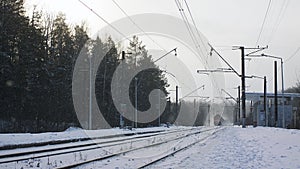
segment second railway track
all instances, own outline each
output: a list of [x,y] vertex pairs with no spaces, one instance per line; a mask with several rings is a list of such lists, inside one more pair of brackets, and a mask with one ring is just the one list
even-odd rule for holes
[[12,150],[0,150],[0,168],[72,168],[84,165],[95,161],[99,161],[123,154],[149,147],[153,147],[170,142],[179,140],[189,136],[216,129],[216,128],[207,129],[205,128],[180,128],[182,129],[163,131],[123,137],[116,137],[99,139],[89,140],[78,142],[67,143],[55,145],[44,146],[24,148]]

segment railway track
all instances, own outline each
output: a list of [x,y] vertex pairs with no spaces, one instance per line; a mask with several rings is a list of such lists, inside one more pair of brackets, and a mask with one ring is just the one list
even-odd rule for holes
[[[33,144],[29,144],[32,146],[25,145],[25,147],[12,149],[11,147],[8,149],[2,149],[0,152],[0,164],[16,161],[31,159],[30,155],[35,154],[35,158],[40,157],[44,157],[43,153],[47,153],[46,157],[47,156],[63,154],[63,149],[67,152],[76,151],[74,152],[79,151],[75,148],[79,148],[82,150],[90,149],[89,145],[90,147],[94,146],[98,144],[112,143],[125,140],[129,140],[142,137],[147,137],[151,136],[156,135],[161,132],[165,132],[165,130],[159,130],[161,131],[149,132],[142,132],[126,134],[122,134],[108,137],[98,137],[90,139],[91,138],[86,138],[74,141],[73,139],[68,140],[64,140],[61,142],[53,141],[56,143],[54,144],[50,144],[48,145],[44,143],[43,142],[41,147],[41,143]],[[62,152],[57,152],[57,151],[61,151]]]
[[162,156],[154,157],[154,158],[150,160],[146,160],[143,162],[137,165],[134,166],[137,168],[146,168],[157,162],[158,162],[183,150],[187,149],[192,146],[202,141],[204,141],[214,134],[216,132],[223,129],[224,128],[220,128],[218,129],[214,129],[206,131],[213,131],[210,133],[206,133],[206,135],[202,135],[202,136],[195,139],[190,142],[187,143],[182,145],[178,145],[173,147],[173,151],[168,151],[168,152],[161,155]]
[[[149,148],[171,143],[175,145],[181,139],[214,130],[217,128],[208,129],[198,128],[181,128],[181,129],[165,131],[141,133],[134,135],[118,137],[104,138],[67,143],[46,146],[30,147],[17,149],[1,150],[0,153],[0,168],[65,168],[80,168],[85,165],[94,162],[117,157],[119,156]],[[174,153],[187,146],[187,144],[182,147],[172,147],[174,151],[169,151]],[[140,167],[145,167],[142,165],[148,164],[144,162]],[[157,160],[151,159],[152,163]],[[163,153],[167,155],[171,153]]]
[[[125,153],[120,154],[107,159],[99,160],[80,165],[74,167],[79,169],[98,168],[144,168],[151,167],[151,165],[173,155],[178,152],[187,149],[195,144],[206,140],[216,132],[224,128],[216,127],[218,128],[214,128],[203,130],[200,132],[186,134],[184,138],[179,138],[165,142],[155,145],[145,147],[138,149],[132,150]],[[148,152],[151,154],[145,154]]]

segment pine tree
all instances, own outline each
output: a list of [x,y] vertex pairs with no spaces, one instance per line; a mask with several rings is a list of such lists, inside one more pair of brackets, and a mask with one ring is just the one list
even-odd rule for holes
[[97,71],[96,84],[95,82],[96,87],[96,91],[97,102],[101,111],[101,112],[105,119],[110,125],[111,126],[118,126],[119,122],[119,117],[117,113],[117,111],[112,98],[111,89],[112,78],[115,72],[115,71],[119,64],[119,55],[115,44],[111,38],[112,37],[108,37],[106,41],[103,43],[97,36],[97,38],[94,42],[94,44],[92,50],[92,56],[95,57],[101,57],[102,59]]
[[[151,55],[149,55],[145,45],[139,40],[137,36],[133,36],[133,38],[128,47],[127,53],[132,53],[127,60],[130,69],[134,69],[140,67],[147,67],[151,68],[138,73],[136,76],[137,79],[138,101],[137,107],[139,111],[145,111],[149,109],[151,105],[148,97],[151,91],[155,89],[159,89],[163,91],[167,95],[166,87],[168,86],[167,81],[162,72],[159,68],[154,62]],[[129,87],[130,93],[130,98],[133,105],[135,105],[135,82],[136,81],[132,80]],[[144,124],[144,126],[151,125],[155,125],[156,121],[153,121],[152,124]],[[167,98],[159,98],[165,100]]]

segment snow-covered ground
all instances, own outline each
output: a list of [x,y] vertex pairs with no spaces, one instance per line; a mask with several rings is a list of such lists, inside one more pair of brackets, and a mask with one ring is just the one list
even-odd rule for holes
[[236,127],[227,127],[220,132],[217,132],[214,136],[203,142],[201,142],[189,148],[159,162],[148,168],[206,168],[210,169],[215,168],[260,168],[264,169],[291,168],[291,169],[300,168],[300,130],[292,130],[276,128],[260,127],[254,128],[250,127],[246,128]]
[[[116,156],[132,150],[153,146],[171,142],[176,146],[177,140],[182,143],[190,141],[185,136],[190,135],[190,137],[195,139],[194,134],[207,130],[207,127],[181,127],[173,126],[169,128],[164,127],[144,128],[134,129],[131,131],[119,129],[110,129],[94,131],[87,131],[79,129],[71,129],[64,132],[35,134],[3,134],[0,138],[2,140],[4,147],[8,147],[8,145],[12,145],[25,144],[25,146],[19,146],[27,148],[16,148],[7,150],[1,147],[0,154],[0,168],[45,168],[68,167],[73,164],[84,163],[95,159],[104,158],[108,158],[112,156]],[[87,137],[82,133],[85,133],[98,139],[65,143],[52,145],[34,146],[35,145],[41,145],[37,143],[48,141],[57,142],[57,140],[61,140]],[[163,149],[168,149],[169,145],[160,149],[156,149],[158,153]],[[144,133],[141,135],[128,135],[128,133]],[[152,153],[154,151],[150,151],[146,148],[148,153]],[[137,157],[135,153],[132,157]],[[28,144],[32,146],[34,147],[28,147]],[[156,131],[161,131],[158,133],[154,132]],[[181,141],[177,139],[183,139]]]
[[[139,163],[143,157],[155,158],[169,151],[172,146],[178,147],[182,144],[190,143],[196,139],[201,141],[192,146],[162,160],[148,167],[149,168],[209,168],[207,169],[216,168],[268,168],[272,169],[281,168],[300,168],[300,130],[292,130],[276,128],[262,127],[252,127],[242,128],[238,126],[219,127],[212,136],[207,133],[207,139],[204,133],[200,133],[198,137],[192,135],[178,141],[170,142],[154,147],[145,148],[138,151],[128,153],[105,160],[101,162],[94,162],[82,168],[105,168],[112,166],[119,168],[131,168]],[[187,129],[191,127],[174,127],[169,128],[161,127],[141,129],[136,129],[132,131],[117,129],[118,128],[111,129],[88,131],[77,129],[70,129],[64,132],[35,134],[0,134],[0,146],[4,146],[14,144],[27,144],[58,140],[62,140],[78,138],[84,138],[88,135],[92,135],[96,137],[110,136],[136,132],[140,132],[160,130],[173,130],[186,128]],[[205,130],[207,127],[200,127],[201,130]],[[204,139],[199,139],[203,137]],[[74,159],[69,160],[74,161]]]

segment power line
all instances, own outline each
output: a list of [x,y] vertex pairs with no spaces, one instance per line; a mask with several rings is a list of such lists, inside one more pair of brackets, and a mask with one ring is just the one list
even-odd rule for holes
[[[261,37],[261,35],[263,31],[265,25],[266,19],[270,10],[271,4],[272,4],[272,0],[269,0],[269,1],[265,15],[263,21],[260,31],[258,38],[256,42],[255,46],[258,46],[258,43]],[[251,60],[248,60],[246,68],[247,73],[248,71],[250,66]],[[257,52],[259,51],[254,51],[254,53]],[[252,54],[250,53],[246,55]],[[259,49],[262,50],[264,49]]]
[[[187,8],[192,21],[194,26],[196,29],[197,34],[203,46],[205,46],[205,45],[201,37],[201,35],[198,29],[194,19],[193,18],[191,11],[186,0],[184,0]],[[206,48],[205,47],[206,52],[208,52]]]
[[[197,38],[194,33],[192,29],[190,24],[189,23],[188,19],[184,11],[183,7],[180,2],[179,0],[175,0],[177,6],[179,10],[181,16],[184,22],[186,27],[187,27],[188,32],[192,40],[194,45],[195,45],[197,54],[201,57],[197,57],[197,58],[201,63],[201,61],[205,62],[204,66],[207,67],[208,62],[206,61],[208,60],[203,60],[199,59],[203,57],[200,56],[205,56],[202,50],[200,50],[198,46],[199,46],[199,44],[197,40]],[[200,39],[202,38],[200,37],[199,37]]]
[[[181,16],[183,20],[185,25],[187,28],[189,34],[192,40],[192,41],[196,48],[196,51],[199,56],[204,55],[202,52],[201,50],[200,53],[199,53],[198,47],[198,43],[197,39],[194,34],[194,32],[193,32],[191,27],[188,21],[188,19],[185,14],[184,10],[180,2],[178,1],[180,0],[175,0],[175,2],[177,6]],[[202,61],[197,57],[199,59],[200,63]]]
[[285,0],[284,2],[283,0],[283,5],[281,5],[280,11],[277,17],[273,28],[270,35],[268,43],[269,44],[273,38],[273,36],[276,32],[281,22],[284,17],[286,10],[289,4],[289,0]]
[[79,2],[93,13],[104,22],[110,26],[112,28],[126,39],[130,41],[131,43],[132,41],[120,31],[106,20],[102,17],[96,12],[86,4],[80,0],[78,0]]
[[[185,25],[187,28],[190,36],[196,48],[196,51],[200,57],[201,55],[205,56],[202,50],[199,49],[199,43],[195,34],[190,24],[189,23],[188,19],[186,15],[182,5],[179,0],[175,0],[176,3],[182,18],[184,21]],[[202,38],[200,37],[199,37],[200,39]]]
[[[185,13],[182,5],[180,1],[179,0],[175,0],[177,6],[181,15],[182,19],[184,20],[185,26],[186,26],[190,36],[196,48],[196,50],[198,54],[201,57],[199,58],[198,59],[202,58],[201,55],[204,56],[205,56],[202,50],[200,49],[199,48],[199,44],[197,40],[197,38],[194,33],[192,29],[190,23],[189,25],[188,19]],[[221,95],[223,93],[221,92],[219,87],[216,83],[215,80],[212,80],[213,84],[215,87],[216,88],[217,88]],[[205,64],[204,65],[207,70],[208,64],[207,59],[203,60],[203,62],[207,63]],[[199,38],[202,40],[200,36]],[[190,14],[191,16],[191,13]],[[191,17],[192,19],[192,16]],[[200,61],[201,63],[201,60]]]
[[181,100],[187,97],[192,94],[196,91],[200,89],[200,88],[204,88],[202,89],[204,90],[205,85],[203,85],[195,89],[181,98]]
[[199,48],[197,47],[198,45],[197,39],[196,39],[191,27],[190,26],[188,22],[188,20],[186,16],[183,8],[180,2],[178,1],[180,0],[175,0],[177,6],[179,10],[181,16],[184,22],[186,27],[187,27],[188,32],[197,50]]
[[295,56],[297,56],[295,55],[299,52],[300,48],[299,46],[296,51],[287,59],[286,60],[285,62],[287,62],[293,58]]
[[257,46],[261,36],[265,23],[267,17],[271,4],[272,0],[269,0],[268,6],[264,17],[262,25],[260,31],[258,38],[256,42],[256,45],[254,46]]
[[158,47],[167,52],[166,49],[165,49],[152,38],[151,39],[151,35],[150,37],[148,33],[147,33],[137,24],[136,23],[126,12],[115,0],[112,0],[115,5],[121,10],[124,15],[126,15],[127,18],[141,31],[152,41],[154,42],[152,43],[155,43]]

